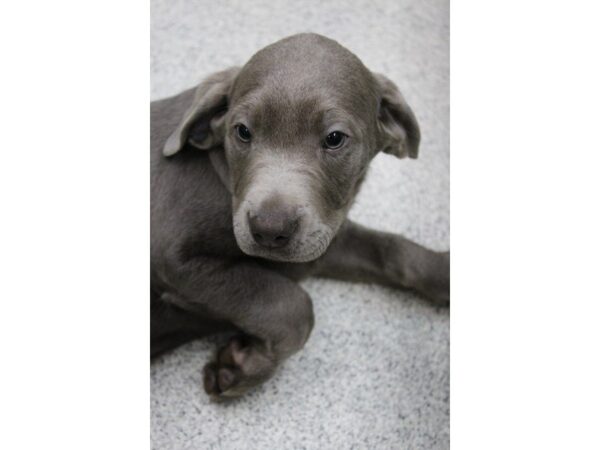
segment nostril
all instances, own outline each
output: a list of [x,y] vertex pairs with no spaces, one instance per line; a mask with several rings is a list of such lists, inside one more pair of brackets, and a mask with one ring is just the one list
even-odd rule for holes
[[283,236],[277,236],[275,239],[276,242],[283,242],[289,239],[287,238],[289,237]]

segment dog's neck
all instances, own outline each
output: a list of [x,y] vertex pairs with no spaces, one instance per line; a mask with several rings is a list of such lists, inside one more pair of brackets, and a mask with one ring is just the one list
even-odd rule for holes
[[221,181],[225,186],[230,193],[232,192],[231,179],[228,166],[227,161],[224,154],[224,149],[209,150],[209,158],[215,170]]

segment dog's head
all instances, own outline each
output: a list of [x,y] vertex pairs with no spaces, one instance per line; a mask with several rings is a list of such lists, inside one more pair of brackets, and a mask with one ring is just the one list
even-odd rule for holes
[[370,160],[380,151],[400,157],[417,157],[420,134],[415,116],[394,84],[382,75],[371,73],[356,56],[333,40],[315,34],[301,34],[284,39],[259,51],[241,68],[233,68],[211,75],[197,88],[194,102],[164,146],[164,154],[171,157],[187,143],[204,150],[224,151],[232,194],[234,231],[239,247],[247,254],[279,261],[304,262],[315,259],[323,254],[345,218],[363,180]]

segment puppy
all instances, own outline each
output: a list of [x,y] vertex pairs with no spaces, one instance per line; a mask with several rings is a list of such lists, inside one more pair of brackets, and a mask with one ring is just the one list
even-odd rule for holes
[[193,338],[224,331],[237,333],[204,368],[204,389],[215,398],[236,397],[268,379],[283,360],[303,347],[314,324],[312,300],[296,281],[312,275],[355,281],[372,282],[413,289],[440,306],[449,303],[449,253],[432,252],[398,235],[371,230],[347,220],[348,211],[364,179],[370,160],[380,151],[402,158],[417,158],[420,134],[416,118],[395,85],[383,75],[370,72],[355,55],[334,41],[316,34],[300,34],[281,40],[256,53],[243,67],[234,67],[210,76],[196,88],[151,104],[151,356],[155,356]]

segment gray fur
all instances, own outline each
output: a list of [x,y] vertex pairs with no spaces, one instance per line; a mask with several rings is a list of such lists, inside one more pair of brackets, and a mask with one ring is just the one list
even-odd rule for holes
[[[282,360],[302,348],[314,323],[311,298],[295,282],[310,275],[379,283],[414,289],[438,304],[449,303],[449,254],[432,252],[397,235],[366,229],[345,219],[364,177],[370,160],[381,150],[399,157],[417,157],[420,136],[417,121],[395,85],[384,76],[371,73],[356,56],[332,40],[312,33],[288,37],[257,52],[243,68],[232,68],[208,77],[198,88],[151,104],[152,188],[151,259],[152,326],[151,349],[153,356],[196,337],[232,329],[238,333],[204,369],[205,391],[216,398],[236,396],[269,378]],[[324,136],[338,129],[349,136],[346,145],[337,151],[323,148]],[[277,234],[279,229],[286,230],[284,245],[267,245],[257,238],[256,227]],[[247,144],[236,137],[236,126],[242,122],[252,131],[252,140]]]

